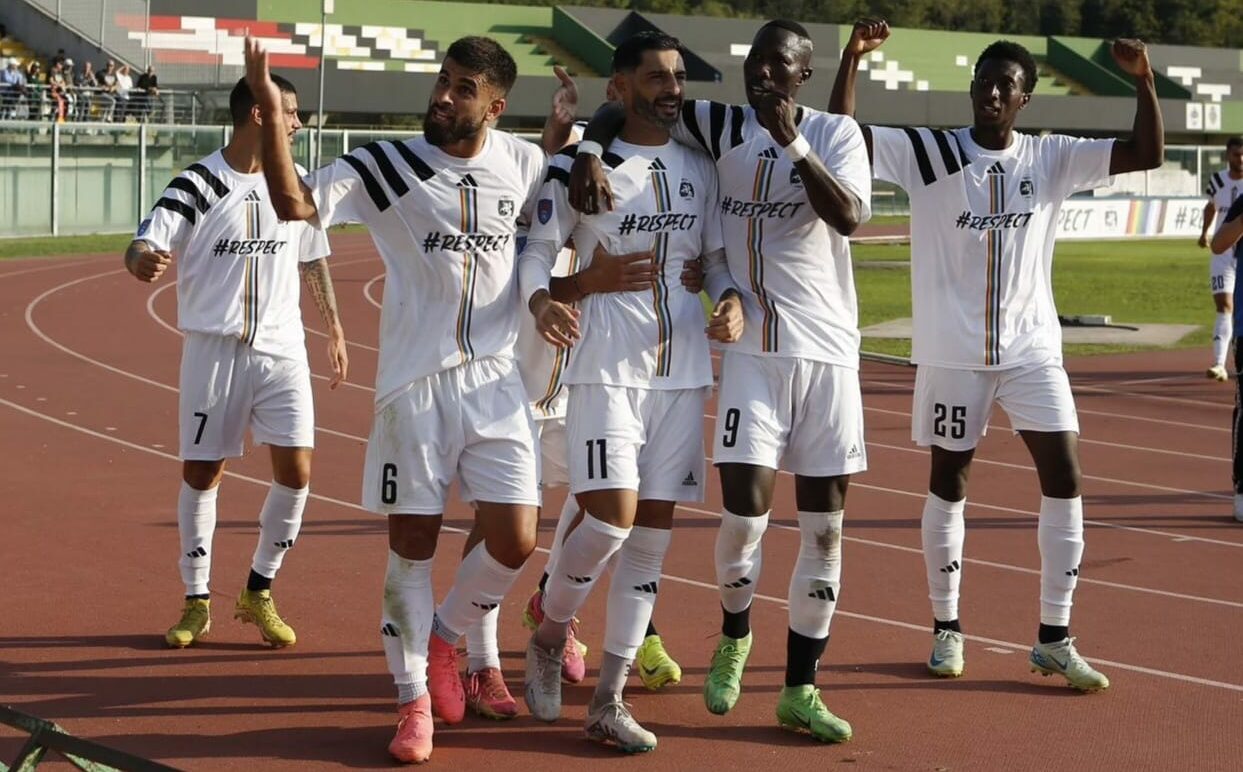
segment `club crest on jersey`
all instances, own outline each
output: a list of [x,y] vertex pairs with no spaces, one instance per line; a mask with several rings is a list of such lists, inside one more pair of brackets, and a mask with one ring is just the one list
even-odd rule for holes
[[537,208],[537,218],[541,224],[547,224],[551,218],[553,209],[553,204],[551,198],[543,198],[538,201]]
[[680,183],[680,187],[679,191],[681,198],[689,200],[694,199],[695,195],[695,191],[693,185],[690,180],[683,178]]
[[802,180],[797,168],[792,168],[790,172],[789,181],[791,185],[802,186]]
[[498,201],[498,214],[503,217],[509,217],[513,216],[515,208],[513,199],[503,198]]
[[1019,189],[1021,195],[1029,199],[1033,197],[1035,192],[1034,181],[1029,177],[1021,180]]

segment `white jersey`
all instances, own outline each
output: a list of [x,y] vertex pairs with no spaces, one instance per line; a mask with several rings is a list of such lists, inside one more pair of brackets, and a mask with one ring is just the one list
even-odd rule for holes
[[1057,218],[1062,203],[1070,194],[1102,185],[1108,181],[1113,139],[1091,140],[1059,135],[1033,136],[1016,132],[1009,148],[1001,151],[987,150],[975,144],[967,127],[950,131],[871,127],[875,177],[900,185],[909,193],[911,212],[911,267],[913,326],[912,361],[916,364],[965,369],[998,369],[1061,359],[1061,331],[1054,302],[1051,273]]
[[263,172],[245,175],[232,169],[219,150],[189,166],[172,180],[134,236],[157,250],[171,252],[177,265],[178,326],[181,331],[236,337],[259,352],[273,356],[307,361],[300,306],[299,261],[313,261],[331,253],[324,231],[307,223],[280,221],[272,207]]
[[[805,358],[858,369],[860,336],[849,241],[820,218],[812,208],[796,167],[757,119],[753,108],[699,100],[685,103],[675,138],[709,154],[715,160],[720,182],[719,206],[724,243],[731,275],[742,293],[746,323],[742,338],[732,346],[737,350],[757,355]],[[833,177],[860,199],[863,222],[870,218],[871,180],[862,133],[853,119],[799,106],[795,124]]]
[[1205,191],[1209,198],[1216,206],[1215,221],[1209,234],[1215,233],[1221,226],[1229,209],[1234,202],[1243,192],[1243,179],[1233,179],[1230,175],[1229,169],[1227,168],[1214,173],[1211,177]]
[[[567,393],[563,379],[572,349],[557,347],[547,343],[537,331],[533,318],[528,312],[520,325],[515,349],[518,368],[530,401],[532,416],[537,421],[564,417]],[[551,276],[562,277],[576,273],[579,269],[577,254],[573,248],[564,248],[558,253]]]
[[545,159],[538,146],[503,132],[488,129],[483,151],[469,160],[448,155],[421,136],[409,140],[372,142],[312,173],[308,179],[323,227],[344,222],[365,223],[384,262],[386,283],[381,315],[376,393],[377,407],[418,379],[488,356],[512,359],[522,309],[519,304],[515,275],[515,235],[518,217],[528,212],[543,178]]
[[551,161],[521,264],[523,298],[529,298],[537,289],[546,288],[553,257],[571,234],[582,266],[588,266],[597,244],[613,255],[651,250],[656,258],[657,279],[651,290],[590,294],[580,303],[582,339],[576,344],[563,381],[568,384],[601,384],[664,390],[711,386],[712,374],[703,308],[698,296],[685,290],[679,281],[684,262],[721,249],[716,173],[708,159],[672,140],[660,146],[641,146],[615,140],[603,159],[614,195],[614,210],[593,215],[582,215],[569,206],[567,184],[576,146],[557,154]]

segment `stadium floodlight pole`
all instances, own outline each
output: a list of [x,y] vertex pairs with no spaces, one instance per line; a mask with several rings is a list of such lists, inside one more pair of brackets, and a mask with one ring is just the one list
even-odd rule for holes
[[315,138],[315,147],[313,168],[321,167],[322,155],[322,132],[324,117],[324,70],[325,50],[327,42],[327,17],[334,12],[334,0],[323,0],[322,6],[321,29],[321,42],[319,59],[317,112]]

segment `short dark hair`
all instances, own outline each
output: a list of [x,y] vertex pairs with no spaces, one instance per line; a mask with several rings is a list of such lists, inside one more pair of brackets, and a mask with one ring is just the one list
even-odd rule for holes
[[502,45],[493,39],[481,36],[466,36],[454,41],[447,50],[445,56],[473,73],[481,74],[488,83],[506,95],[513,86],[517,76],[517,66],[514,59]]
[[805,27],[796,21],[785,19],[775,19],[767,22],[756,32],[757,36],[761,33],[770,28],[778,28],[792,33],[810,42],[811,38]]
[[1228,138],[1226,144],[1227,151],[1229,151],[1233,148],[1238,147],[1243,147],[1243,136],[1236,135]]
[[[256,102],[245,78],[240,78],[230,93],[229,102],[230,114],[235,127],[240,126],[248,120],[250,113]],[[291,82],[283,77],[273,73],[269,76],[281,93],[297,95],[296,89]]]
[[675,50],[681,53],[683,49],[678,39],[665,33],[656,31],[642,31],[631,36],[621,43],[613,52],[612,69],[614,73],[633,70],[638,67],[645,51],[664,51]]
[[1034,92],[1038,77],[1036,61],[1030,52],[1022,45],[1012,41],[998,40],[985,48],[978,57],[972,72],[974,77],[983,62],[987,60],[996,60],[1012,62],[1019,65],[1023,73],[1024,85],[1024,92],[1028,94]]

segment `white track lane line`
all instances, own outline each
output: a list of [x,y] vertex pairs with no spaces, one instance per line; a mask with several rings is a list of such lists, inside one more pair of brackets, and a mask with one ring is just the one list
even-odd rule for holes
[[[174,393],[178,391],[176,387],[149,379],[130,372],[99,362],[59,344],[46,335],[33,324],[33,308],[43,296],[39,296],[27,309],[27,324],[42,338],[65,352],[115,373],[134,378],[140,381]],[[1155,589],[1119,583],[1114,583],[1082,577],[1082,582],[1138,592],[1163,595],[1213,604],[1243,607],[1233,601],[1174,593]],[[368,440],[363,437],[317,425],[315,431],[328,435],[363,443]],[[857,541],[875,546],[903,551],[921,553],[918,549],[896,544],[855,538]],[[982,565],[1023,573],[1040,573],[1031,569],[1012,565],[982,561],[970,561]],[[854,485],[869,489],[906,495],[918,498],[925,498],[922,494],[913,493],[863,484],[855,482]],[[180,333],[154,313],[154,308],[148,307],[154,319],[175,332]],[[1015,509],[1003,508],[1007,511],[1033,516],[1037,514]],[[688,511],[710,514],[714,513],[688,507],[679,507]],[[67,286],[94,276],[71,281]],[[1181,541],[1191,540],[1191,537],[1175,539]],[[976,505],[971,506],[986,507],[990,505]],[[786,526],[774,526],[784,530]],[[1234,547],[1243,545],[1230,543]],[[1096,521],[1085,521],[1085,523],[1093,523]],[[1146,531],[1144,533],[1162,533]]]
[[57,262],[53,265],[45,265],[1,273],[0,274],[0,280],[15,276],[82,266],[96,260],[92,259],[85,260],[77,259],[71,261],[60,262],[59,258],[47,258]]
[[363,286],[363,294],[366,300],[373,306],[378,309],[382,309],[382,303],[376,300],[372,295],[372,290],[375,284],[384,279],[385,274],[381,273],[370,280]]
[[[1243,684],[1226,682],[1098,658],[1086,658],[1090,662],[1098,665],[1183,683],[1243,693]],[[147,447],[34,411],[19,404],[0,398],[0,404],[24,414],[90,436],[179,463],[178,456]],[[834,615],[917,632],[921,636],[927,637],[927,624],[917,624],[843,610],[839,608]],[[1026,644],[967,634],[967,640],[1024,651],[1030,647]],[[712,584],[668,573],[661,573],[662,579],[715,592],[718,588]],[[359,505],[312,492],[310,498],[357,511],[366,511]],[[225,475],[267,488],[271,486],[269,481],[226,470]],[[785,599],[757,593],[756,598],[785,608],[787,603]],[[443,525],[442,530],[460,535],[467,534],[465,530]],[[538,552],[548,553],[547,548],[537,547]]]

